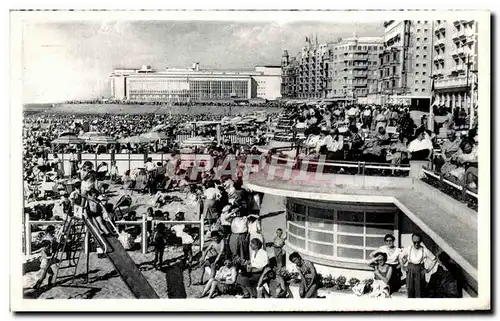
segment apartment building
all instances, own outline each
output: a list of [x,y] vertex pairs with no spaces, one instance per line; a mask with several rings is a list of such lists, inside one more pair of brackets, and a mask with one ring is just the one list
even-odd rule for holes
[[384,22],[384,48],[379,57],[379,92],[386,95],[400,95],[418,97],[431,97],[431,77],[432,61],[433,21],[425,20],[413,21],[409,20],[399,21],[391,20]]
[[462,20],[452,21],[436,20],[434,25],[433,54],[433,70],[432,74],[435,79],[434,90],[434,97],[437,104],[452,108],[459,107],[467,108],[474,105],[477,100],[477,94],[471,94],[471,91],[477,93],[476,89],[477,57],[477,22],[470,20]]
[[300,57],[290,57],[288,51],[284,50],[282,55],[281,64],[281,74],[282,78],[281,85],[281,93],[282,97],[287,98],[297,98],[298,82],[298,77],[299,69]]
[[312,37],[306,37],[306,41],[297,57],[290,59],[287,50],[284,51],[282,57],[282,96],[303,99],[313,99],[326,98],[328,91],[328,75],[331,50],[327,44],[319,44],[317,40],[313,41]]
[[377,92],[378,72],[379,54],[383,49],[383,37],[355,37],[341,40],[331,45],[332,51],[330,67],[331,82],[328,88],[328,97],[340,100],[354,100],[360,97],[365,97],[370,94]]

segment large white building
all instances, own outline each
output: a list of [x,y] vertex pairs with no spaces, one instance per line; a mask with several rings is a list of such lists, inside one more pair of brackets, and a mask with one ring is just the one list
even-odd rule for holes
[[115,69],[110,77],[111,87],[111,98],[119,100],[144,101],[166,101],[177,102],[220,100],[229,99],[247,99],[258,98],[270,100],[274,100],[280,97],[281,79],[281,66],[259,66],[253,71],[200,70],[198,63],[194,63],[192,68],[182,69],[168,68],[161,71],[154,70],[149,66],[144,66],[140,69]]

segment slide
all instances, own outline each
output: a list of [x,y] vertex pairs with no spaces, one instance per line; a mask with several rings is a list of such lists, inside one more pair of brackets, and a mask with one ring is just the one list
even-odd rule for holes
[[[158,299],[159,297],[152,287],[123,247],[117,238],[112,236],[106,237],[95,234],[94,227],[86,219],[85,221],[94,238],[99,242],[102,249],[106,248],[105,253],[114,266],[117,272],[136,298],[141,299]],[[102,244],[100,243],[106,242],[106,244]]]

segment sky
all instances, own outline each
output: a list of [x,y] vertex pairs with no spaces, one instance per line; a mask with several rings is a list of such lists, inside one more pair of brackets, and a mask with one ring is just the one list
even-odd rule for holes
[[146,64],[158,70],[168,67],[175,68],[185,68],[191,66],[193,62],[199,62],[202,69],[252,69],[257,65],[279,65],[282,51],[286,48],[291,55],[297,53],[303,44],[306,36],[317,36],[320,43],[336,41],[340,37],[352,37],[355,32],[357,36],[383,36],[383,23],[359,23],[307,22],[303,21],[285,23],[257,21],[195,21],[118,21],[114,22],[80,21],[25,24],[23,30],[23,103],[49,103],[75,99],[91,99],[110,96],[109,76],[114,68],[138,68]]

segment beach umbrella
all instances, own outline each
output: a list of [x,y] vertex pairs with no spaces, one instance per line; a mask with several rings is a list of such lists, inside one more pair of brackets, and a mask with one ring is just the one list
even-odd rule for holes
[[169,128],[173,126],[170,124],[161,124],[156,126],[150,131],[153,132],[158,132],[162,130],[168,129]]
[[61,136],[58,138],[52,141],[52,144],[81,144],[85,141],[79,138],[75,135],[67,135],[65,136]]
[[158,141],[163,139],[167,139],[169,136],[166,134],[162,132],[148,132],[150,133],[141,134],[140,136],[145,139],[146,139],[151,142],[152,141]]
[[149,141],[149,140],[139,135],[137,136],[133,136],[120,139],[120,140],[117,141],[122,144],[126,144],[128,143],[135,144],[148,143]]
[[112,144],[116,142],[116,140],[112,137],[99,132],[87,132],[77,137],[85,141],[85,143],[92,144]]
[[96,131],[92,132],[86,132],[78,136],[80,138],[84,140],[87,140],[94,137],[100,136],[104,136],[105,134],[99,132],[95,132]]
[[238,116],[236,117],[235,117],[229,120],[231,121],[228,121],[232,124],[236,124],[242,121],[243,119],[244,118]]
[[86,143],[91,144],[112,144],[116,143],[116,141],[113,137],[105,135],[101,136],[96,136],[85,140]]
[[76,134],[73,132],[64,132],[60,134],[59,137],[60,139],[60,137],[71,136],[75,136],[76,138]]

